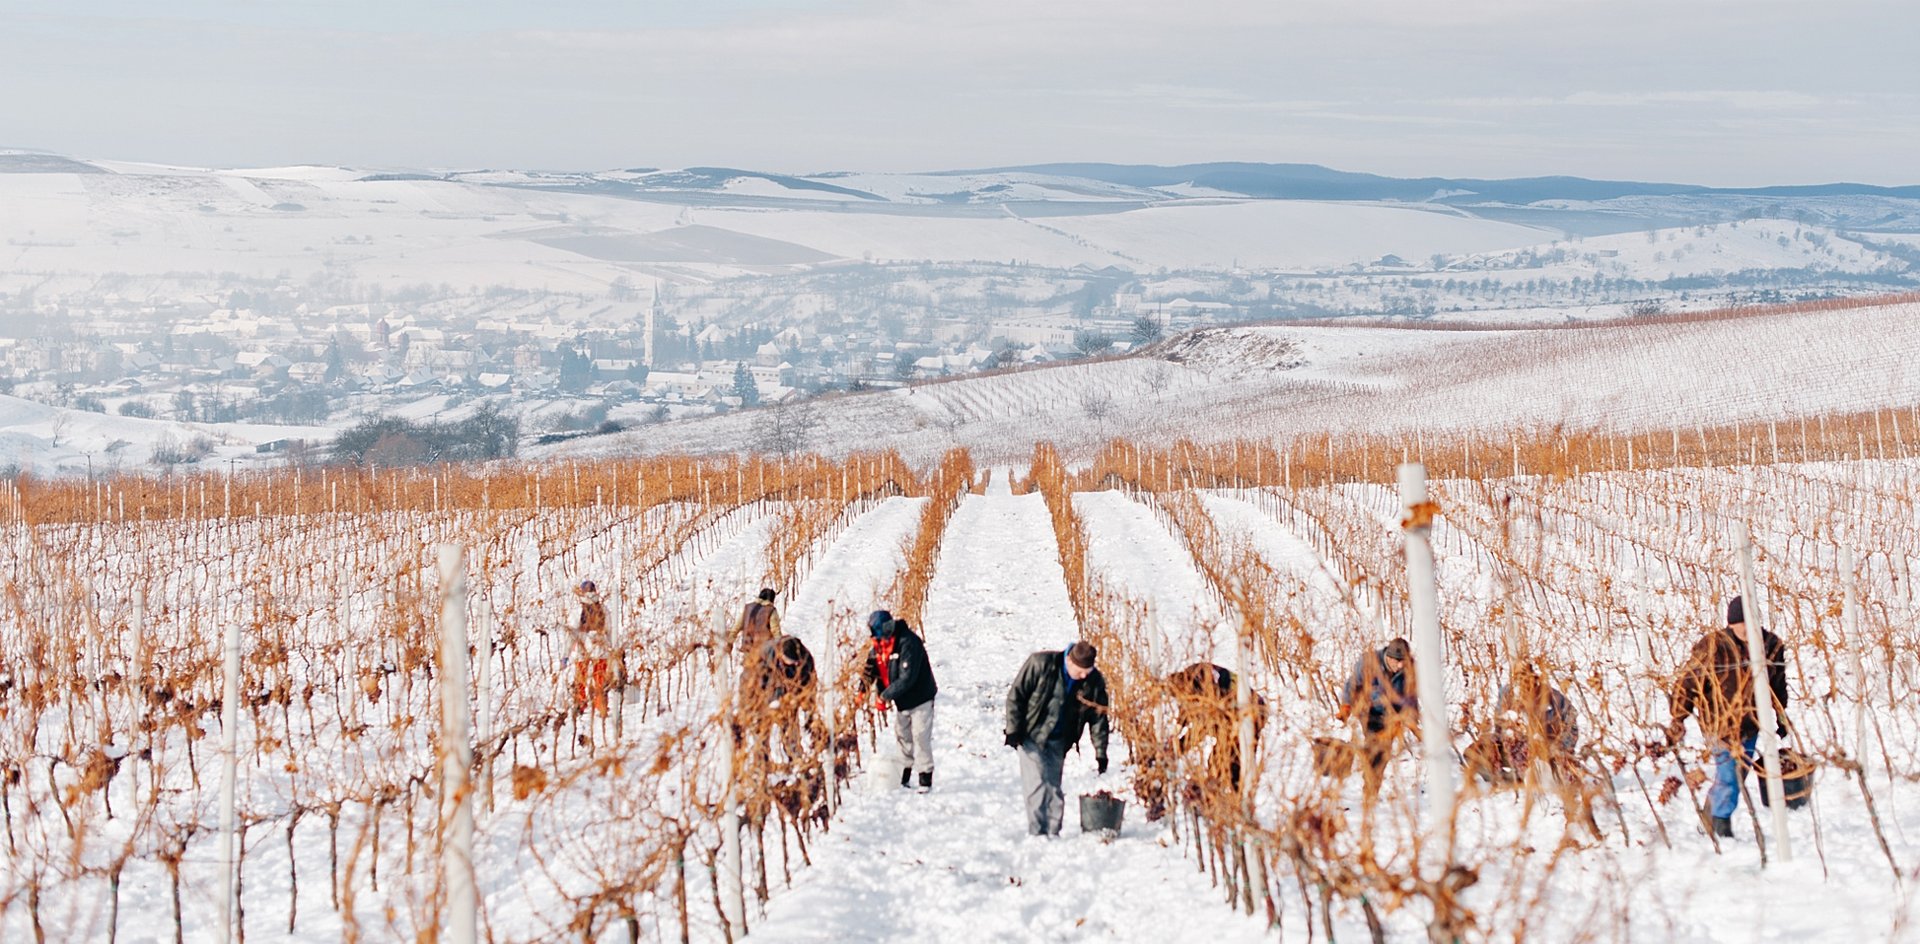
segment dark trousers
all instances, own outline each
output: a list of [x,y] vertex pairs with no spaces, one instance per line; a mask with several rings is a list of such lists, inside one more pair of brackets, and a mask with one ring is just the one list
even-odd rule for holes
[[1055,742],[1039,742],[1030,739],[1021,745],[1019,751],[1028,830],[1031,835],[1059,835],[1064,815],[1064,795],[1061,784],[1066,745]]

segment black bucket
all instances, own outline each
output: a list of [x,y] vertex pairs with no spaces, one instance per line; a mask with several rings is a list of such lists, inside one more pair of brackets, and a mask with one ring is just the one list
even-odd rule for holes
[[[1782,785],[1788,810],[1797,810],[1806,806],[1810,797],[1815,766],[1811,760],[1801,753],[1790,748],[1781,748],[1780,759],[1783,774]],[[1758,796],[1762,805],[1772,806],[1763,765],[1756,763],[1752,764],[1758,777]]]
[[1080,819],[1082,832],[1099,832],[1111,837],[1120,833],[1124,814],[1125,802],[1104,791],[1098,794],[1085,794],[1080,796]]
[[[1799,776],[1787,776],[1782,778],[1783,792],[1786,798],[1786,807],[1790,810],[1797,810],[1806,806],[1810,798],[1812,782],[1810,773]],[[1771,806],[1767,778],[1763,775],[1758,778],[1758,795],[1762,805]]]

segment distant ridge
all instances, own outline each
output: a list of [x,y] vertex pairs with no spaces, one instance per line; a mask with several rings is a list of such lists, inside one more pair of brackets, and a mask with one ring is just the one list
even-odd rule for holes
[[0,151],[0,173],[17,173],[102,174],[107,172],[94,165],[59,155],[37,152],[12,152]]
[[1594,201],[1636,196],[1717,195],[1788,197],[1829,196],[1872,196],[1920,199],[1920,186],[1887,187],[1852,183],[1734,188],[1651,182],[1599,180],[1568,176],[1491,179],[1426,177],[1400,178],[1337,170],[1316,164],[1217,162],[1168,166],[1097,163],[1057,163],[932,172],[937,175],[1027,173],[1084,178],[1131,186],[1154,188],[1188,184],[1256,198],[1328,200],[1387,200],[1470,204],[1492,202],[1523,204],[1553,199]]

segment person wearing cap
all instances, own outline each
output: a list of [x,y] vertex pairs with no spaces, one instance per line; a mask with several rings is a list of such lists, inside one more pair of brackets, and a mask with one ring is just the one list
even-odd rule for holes
[[1418,699],[1409,692],[1409,646],[1405,639],[1395,638],[1377,651],[1364,653],[1358,658],[1341,693],[1337,717],[1344,722],[1364,709],[1361,753],[1365,761],[1363,788],[1368,801],[1377,796],[1385,766],[1401,733],[1412,726],[1417,718]]
[[876,690],[875,709],[884,711],[890,705],[895,710],[894,731],[903,762],[901,787],[911,786],[917,770],[920,793],[931,790],[934,765],[932,747],[935,704],[938,689],[925,645],[906,620],[894,617],[886,610],[875,610],[869,617],[868,623],[872,644],[863,674],[863,690]]
[[[1698,641],[1676,674],[1669,694],[1671,719],[1665,730],[1666,743],[1660,751],[1673,747],[1684,737],[1686,718],[1693,717],[1712,748],[1716,774],[1709,795],[1707,826],[1718,837],[1732,837],[1731,817],[1737,807],[1746,766],[1758,763],[1757,745],[1760,721],[1753,686],[1753,673],[1742,597],[1736,596],[1727,604],[1726,627],[1711,631]],[[1775,734],[1785,736],[1788,695],[1784,645],[1778,635],[1762,629],[1763,654],[1778,724]]]
[[744,654],[752,654],[781,635],[780,617],[774,602],[777,592],[772,588],[761,588],[754,599],[745,605],[735,628],[735,639],[738,651]]
[[1036,651],[1026,659],[1010,687],[1005,705],[1005,745],[1019,751],[1028,831],[1035,836],[1059,835],[1066,804],[1061,782],[1066,751],[1077,747],[1084,729],[1092,730],[1097,773],[1104,775],[1108,767],[1109,701],[1105,677],[1096,667],[1097,649],[1083,640],[1061,650]]
[[596,713],[603,716],[608,713],[608,692],[612,685],[611,659],[612,645],[607,613],[593,580],[584,580],[573,590],[581,605],[577,627],[570,628],[571,654],[575,664],[574,699],[576,711],[585,711],[590,705]]

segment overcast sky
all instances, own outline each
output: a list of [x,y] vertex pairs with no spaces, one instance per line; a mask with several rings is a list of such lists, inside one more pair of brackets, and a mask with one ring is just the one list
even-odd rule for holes
[[1734,185],[1827,181],[1920,184],[1920,3],[1912,0],[1177,0],[404,0],[0,0],[0,144],[89,157],[219,166],[320,163],[375,167],[590,169],[722,165],[791,172],[942,169],[1056,161],[1176,163],[1224,160],[1307,162],[1394,175],[1505,176],[1560,174]]

